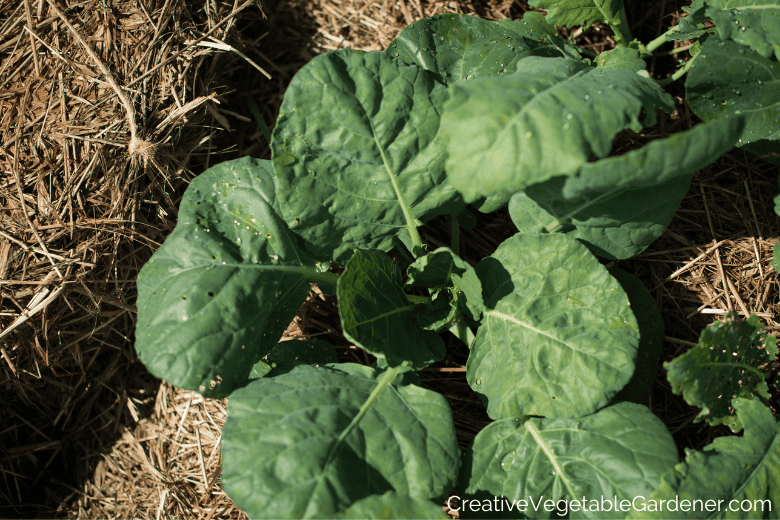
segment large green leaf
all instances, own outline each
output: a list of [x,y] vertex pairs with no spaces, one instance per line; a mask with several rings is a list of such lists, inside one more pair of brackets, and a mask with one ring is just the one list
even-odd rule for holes
[[742,425],[730,406],[732,398],[753,398],[754,394],[769,400],[769,395],[763,372],[758,367],[772,361],[777,353],[776,338],[762,332],[763,326],[757,316],[751,315],[746,321],[732,317],[712,324],[703,330],[697,346],[664,365],[668,372],[667,377],[675,395],[682,393],[687,403],[702,408],[695,421],[707,420],[711,425],[726,424],[735,432],[741,431]]
[[283,375],[255,380],[230,396],[227,421],[222,432],[223,487],[236,504],[252,518],[322,518],[344,510],[360,499],[390,491],[416,499],[442,499],[455,480],[461,462],[450,408],[443,396],[413,385],[403,385],[398,379],[389,385],[388,375],[360,365],[340,364],[326,367],[300,366]]
[[446,184],[443,170],[444,150],[433,142],[439,128],[439,114],[448,95],[445,86],[430,73],[415,65],[409,65],[384,53],[341,50],[316,57],[296,74],[286,92],[271,144],[280,212],[288,226],[305,239],[307,247],[319,257],[344,262],[355,248],[390,250],[395,235],[405,232],[407,221],[403,212],[409,210],[412,218],[424,221],[436,215],[456,213],[464,207],[457,193]]
[[777,517],[780,504],[780,429],[770,410],[757,400],[734,399],[732,403],[744,427],[744,436],[719,437],[701,451],[688,451],[685,460],[663,476],[661,484],[653,494],[639,496],[648,500],[636,502],[636,510],[628,518],[637,519],[662,518],[690,519],[731,518],[735,519],[756,518],[772,519]]
[[574,174],[593,157],[605,157],[610,153],[613,137],[627,126],[637,130],[643,128],[637,116],[643,107],[647,112],[647,124],[654,124],[656,108],[674,109],[673,100],[652,81],[626,69],[595,69],[572,59],[528,57],[519,62],[518,73],[458,83],[451,87],[452,96],[445,106],[440,135],[447,145],[448,155],[446,165],[449,182],[459,190],[467,201],[500,193],[514,193],[528,186],[558,175]]
[[534,415],[563,418],[589,414],[604,406],[629,380],[633,374],[639,335],[638,326],[625,293],[619,284],[584,246],[566,235],[544,235],[518,234],[503,242],[494,254],[478,263],[476,270],[482,281],[484,299],[487,307],[468,360],[467,379],[472,388],[487,400],[488,415],[494,419]]
[[746,125],[739,141],[744,144],[763,139],[778,141],[780,137],[780,63],[763,57],[751,49],[730,40],[722,41],[715,37],[708,37],[701,46],[701,51],[689,71],[686,81],[686,99],[695,113],[705,121],[733,113],[742,114],[746,117]]
[[639,149],[620,155],[585,164],[576,175],[555,178],[530,186],[520,193],[514,195],[509,206],[510,217],[521,232],[533,232],[540,228],[540,219],[547,218],[541,227],[548,231],[564,231],[581,240],[594,252],[608,259],[625,259],[639,254],[664,232],[688,189],[694,172],[716,160],[733,146],[744,128],[744,119],[740,116],[716,120],[650,143]]
[[[719,35],[723,40],[730,39],[740,44],[748,46],[765,58],[769,58],[774,55],[780,61],[780,4],[776,1],[768,0],[706,0],[707,7],[706,13],[714,22]],[[704,2],[694,2],[699,5]]]
[[[637,496],[648,496],[660,483],[661,475],[672,468],[678,459],[675,444],[664,424],[643,405],[624,402],[603,409],[592,415],[568,419],[504,419],[491,423],[477,435],[467,454],[460,480],[467,483],[466,493],[478,498],[506,497],[508,501],[523,500],[521,513],[530,518],[558,518],[567,512],[570,518],[624,518],[626,510],[615,510],[614,502],[631,501]],[[557,512],[534,507],[547,500],[557,503],[561,500],[568,502],[569,510]]]
[[623,4],[622,0],[533,0],[528,3],[534,7],[549,10],[546,18],[548,22],[559,26],[570,27],[581,25],[588,26],[596,22],[612,23],[619,19]]
[[[536,42],[525,40],[521,35],[498,24],[472,16],[455,13],[448,13],[419,20],[403,29],[386,50],[387,54],[398,58],[409,64],[415,64],[435,74],[438,79],[447,84],[483,77],[497,76],[506,72],[515,72],[519,60],[535,53]],[[546,52],[561,56],[560,52],[554,47]]]
[[409,302],[403,290],[401,271],[388,256],[380,252],[358,250],[346,264],[344,273],[339,277],[337,288],[338,301],[342,327],[345,336],[359,346],[378,357],[384,358],[390,367],[411,363],[412,367],[419,370],[443,358],[447,349],[441,337],[433,331],[423,330],[414,319],[415,305]]
[[226,395],[245,382],[253,365],[271,350],[300,308],[318,274],[313,260],[278,215],[270,162],[244,158],[215,166],[192,181],[183,197],[175,230],[138,275],[138,317],[135,346],[140,359],[152,373],[181,388],[196,390],[213,397]]

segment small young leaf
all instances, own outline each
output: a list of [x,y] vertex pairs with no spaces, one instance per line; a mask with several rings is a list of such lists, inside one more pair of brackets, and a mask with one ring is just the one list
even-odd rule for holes
[[465,206],[453,188],[446,183],[443,169],[444,151],[434,140],[439,128],[439,115],[448,96],[445,86],[417,65],[408,65],[381,52],[357,52],[342,50],[317,56],[295,75],[285,95],[271,144],[275,172],[274,180],[281,214],[289,226],[304,239],[308,249],[322,259],[345,262],[356,248],[390,250],[396,234],[408,234],[406,212],[423,222],[437,215],[457,213]]
[[592,415],[567,419],[521,419],[508,418],[495,421],[479,432],[467,453],[460,479],[466,493],[480,498],[505,497],[510,501],[524,499],[527,503],[524,517],[541,518],[559,518],[561,512],[535,510],[529,501],[550,500],[587,500],[578,510],[569,510],[569,518],[624,518],[625,512],[603,507],[592,508],[592,500],[607,499],[608,503],[615,497],[620,501],[648,495],[660,484],[661,475],[673,468],[678,459],[674,441],[663,423],[646,406],[624,402],[607,407]]
[[619,69],[624,68],[633,71],[646,70],[646,62],[641,58],[638,50],[630,48],[618,47],[618,48],[600,53],[596,61],[598,68],[607,69]]
[[396,367],[409,362],[414,369],[419,370],[443,358],[446,348],[442,338],[434,332],[421,329],[414,318],[415,305],[410,303],[403,291],[401,272],[388,256],[380,252],[358,250],[346,264],[344,273],[339,277],[337,288],[339,310],[344,335],[363,349],[387,361],[388,366]]
[[299,366],[277,377],[257,379],[232,394],[229,401],[228,418],[222,433],[223,487],[236,504],[252,518],[323,518],[344,510],[360,499],[390,491],[419,500],[441,498],[454,482],[461,461],[451,411],[445,399],[437,393],[400,382],[400,375],[391,385],[382,378],[385,374],[360,365],[340,364],[329,367]]
[[639,338],[639,329],[625,293],[619,284],[584,246],[566,235],[544,235],[518,234],[503,242],[494,254],[478,263],[476,270],[482,282],[486,311],[472,348],[467,365],[467,381],[487,402],[488,415],[494,419],[533,415],[562,418],[592,413],[605,405],[632,377]]
[[448,181],[462,193],[467,202],[499,193],[509,194],[557,175],[573,174],[593,157],[604,157],[610,153],[614,136],[627,126],[637,130],[643,128],[637,116],[643,107],[647,112],[647,124],[653,124],[658,106],[670,110],[674,107],[673,100],[652,81],[626,69],[596,69],[571,59],[529,57],[519,61],[518,73],[459,83],[451,87],[452,94],[444,109],[440,134],[447,146],[448,156],[446,164]]
[[[732,404],[744,429],[744,436],[718,437],[701,451],[687,451],[685,462],[679,464],[663,476],[659,488],[643,502],[638,502],[628,518],[635,519],[664,519],[672,516],[679,519],[725,518],[775,518],[780,507],[780,482],[777,477],[780,472],[780,427],[769,409],[758,400],[733,399]],[[691,504],[696,500],[699,507],[679,508],[680,503],[684,500]],[[670,514],[671,503],[677,504],[676,510]],[[703,508],[708,504],[713,504],[707,510]],[[664,502],[666,507],[657,507]]]
[[776,339],[761,332],[763,327],[757,316],[752,315],[745,321],[732,316],[723,321],[716,322],[704,329],[697,345],[687,352],[663,365],[668,371],[667,377],[675,394],[682,394],[687,402],[702,409],[695,422],[706,420],[710,425],[727,424],[735,433],[743,429],[739,417],[730,410],[731,398],[744,398],[751,399],[756,395],[769,399],[768,389],[763,374],[758,367],[773,360],[777,352]]
[[776,87],[780,79],[780,63],[763,57],[751,49],[729,40],[723,41],[716,37],[709,37],[701,44],[701,52],[688,74],[686,81],[686,99],[695,113],[705,121],[734,113],[746,116],[746,126],[739,138],[741,144],[763,139],[780,142],[780,88]]
[[454,306],[464,312],[468,310],[471,319],[478,321],[485,309],[480,281],[473,267],[458,257],[447,248],[439,248],[412,264],[407,271],[409,277],[406,283],[409,287],[422,287],[439,290],[449,289]]
[[279,216],[269,161],[245,158],[217,165],[192,181],[184,194],[176,228],[140,272],[138,279],[138,321],[136,329],[136,351],[149,371],[178,387],[198,391],[209,397],[225,396],[246,382],[252,367],[273,348],[302,305],[318,273],[314,261]]

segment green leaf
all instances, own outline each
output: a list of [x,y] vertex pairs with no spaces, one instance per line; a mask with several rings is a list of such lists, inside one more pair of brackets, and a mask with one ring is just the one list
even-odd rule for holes
[[643,147],[625,154],[585,164],[576,175],[555,178],[530,186],[522,193],[515,194],[509,205],[510,216],[519,230],[525,232],[540,230],[566,232],[581,240],[595,253],[609,259],[625,259],[639,254],[664,232],[689,187],[693,173],[716,160],[733,146],[745,126],[741,115],[713,121],[663,139],[652,141]]
[[780,273],[780,242],[775,244],[773,251],[773,256],[772,265],[776,272]]
[[633,71],[646,70],[646,63],[641,57],[639,51],[635,49],[622,47],[619,47],[614,49],[600,53],[596,61],[598,68],[605,69],[620,69],[624,68]]
[[637,509],[628,517],[634,519],[667,518],[672,516],[679,519],[730,518],[736,519],[751,518],[776,518],[780,505],[780,488],[777,477],[780,472],[780,429],[770,410],[757,400],[735,399],[731,402],[744,428],[744,436],[719,437],[701,451],[688,451],[685,460],[663,476],[660,487],[644,501],[636,503]]
[[763,327],[757,316],[752,315],[746,320],[737,319],[733,316],[712,324],[702,331],[699,341],[692,349],[664,365],[668,372],[667,377],[674,393],[683,395],[687,403],[702,408],[695,421],[707,420],[710,425],[727,424],[735,433],[743,429],[739,418],[730,408],[732,398],[744,398],[751,399],[756,395],[769,400],[768,389],[760,366],[772,361],[777,353],[776,338],[762,333]]
[[501,193],[497,193],[490,196],[474,201],[473,204],[476,209],[482,213],[492,213],[505,207],[511,198],[513,194]]
[[743,143],[741,148],[757,156],[765,161],[775,165],[780,166],[780,142],[763,139],[764,140],[753,141],[748,144]]
[[690,69],[686,82],[686,99],[696,114],[705,121],[734,113],[746,116],[746,125],[739,142],[743,144],[762,139],[780,141],[780,88],[776,87],[780,79],[780,63],[763,57],[749,48],[732,41],[722,41],[715,37],[709,37],[701,46],[701,52]]
[[529,57],[520,61],[517,74],[460,83],[451,87],[452,96],[445,106],[440,135],[447,145],[448,155],[446,165],[449,182],[459,190],[468,202],[499,193],[514,193],[528,186],[558,175],[573,174],[589,161],[592,156],[603,157],[609,154],[614,136],[626,127],[638,130],[643,127],[637,117],[642,107],[647,111],[647,124],[654,124],[656,108],[674,109],[673,100],[652,81],[626,69],[596,69],[570,59]]
[[224,396],[245,383],[253,365],[270,352],[298,311],[319,275],[312,259],[278,215],[270,162],[247,158],[219,164],[193,180],[184,194],[176,228],[138,275],[138,320],[136,328],[136,351],[151,373],[181,388],[198,391],[209,397]]
[[747,0],[707,1],[710,6],[706,12],[713,20],[722,40],[730,39],[739,44],[747,46],[763,57],[768,59],[774,55],[780,61],[780,4],[774,4],[761,0]]
[[419,370],[443,358],[446,348],[442,338],[434,332],[421,329],[413,317],[415,305],[409,302],[403,290],[401,272],[388,256],[380,252],[358,250],[346,264],[344,273],[338,279],[337,294],[342,327],[345,337],[372,354],[385,359],[391,368],[410,363],[413,368]]
[[564,418],[592,413],[605,405],[632,377],[639,338],[639,330],[625,293],[619,284],[582,244],[565,235],[544,235],[518,234],[503,242],[494,254],[478,263],[476,270],[482,282],[485,304],[489,310],[485,312],[467,363],[467,379],[472,388],[487,400],[488,415],[494,419],[533,415]]
[[[528,42],[516,32],[508,29],[499,24],[472,16],[455,13],[449,13],[434,16],[417,21],[403,29],[393,41],[385,52],[390,56],[396,57],[408,64],[414,64],[435,74],[436,78],[446,84],[450,84],[482,77],[492,77],[508,72],[514,72],[520,59],[531,55],[536,42]],[[554,48],[555,55],[561,54]]]
[[538,12],[532,11],[526,11],[523,15],[522,19],[515,20],[503,19],[498,22],[501,26],[513,31],[526,38],[534,41],[539,42],[540,46],[533,49],[533,54],[539,56],[546,55],[541,52],[546,47],[548,56],[553,57],[561,56],[581,60],[580,54],[577,47],[569,44],[562,38],[555,27],[547,22],[544,15]]
[[529,4],[534,7],[549,10],[546,18],[549,23],[565,27],[574,27],[580,25],[588,26],[594,23],[601,22],[610,24],[619,19],[619,14],[623,7],[623,0],[532,0]]
[[640,338],[635,371],[629,383],[615,396],[614,400],[625,400],[641,404],[646,404],[657,375],[659,360],[663,347],[665,335],[664,330],[665,326],[661,312],[653,297],[637,277],[617,268],[609,268],[609,273],[616,278],[628,296],[630,305],[638,323],[640,334]]
[[480,281],[473,267],[461,259],[448,248],[439,248],[412,264],[407,271],[409,277],[406,283],[408,287],[424,287],[429,289],[440,290],[448,289],[454,306],[464,312],[468,311],[471,319],[478,321],[485,309]]
[[[524,499],[525,515],[531,518],[559,518],[567,512],[570,518],[624,518],[625,513],[610,506],[616,496],[618,502],[649,494],[660,484],[661,475],[672,468],[678,459],[674,441],[663,423],[644,406],[633,403],[623,402],[603,409],[592,415],[568,419],[502,419],[492,423],[478,433],[467,454],[460,481],[467,481],[466,493],[480,498],[505,497],[510,501]],[[543,506],[536,510],[534,506],[546,499],[555,503],[563,499],[580,503],[567,511],[545,511]],[[606,501],[609,509],[601,504]]]
[[381,52],[362,52],[342,50],[317,56],[296,74],[286,92],[272,140],[272,151],[280,212],[287,224],[305,240],[307,247],[320,258],[344,263],[354,248],[390,250],[396,234],[409,236],[407,215],[424,222],[436,215],[458,213],[464,206],[457,193],[446,184],[443,168],[444,150],[432,141],[439,130],[439,115],[448,96],[445,86],[435,80],[433,75],[415,65],[408,65]]
[[340,364],[332,367],[300,366],[278,377],[257,379],[230,396],[227,421],[222,431],[223,487],[236,504],[252,518],[322,518],[343,511],[360,499],[390,491],[418,500],[443,498],[455,480],[461,462],[450,408],[443,396],[416,386],[400,384],[400,375],[391,385],[389,378],[395,371],[380,373],[371,368],[352,364]]
[[458,226],[462,229],[472,229],[479,223],[476,217],[467,207],[462,210],[457,216]]
[[345,511],[337,514],[332,518],[343,519],[375,519],[379,520],[408,519],[432,519],[447,520],[451,519],[443,511],[441,506],[434,503],[429,500],[416,499],[390,491],[382,495],[373,495],[357,501]]
[[666,40],[668,41],[680,39],[685,40],[696,39],[708,32],[708,28],[703,24],[711,19],[706,13],[707,6],[703,0],[693,0],[692,4],[688,7],[682,7],[683,11],[687,12],[687,16],[679,19],[676,31],[672,33],[666,32]]
[[279,342],[264,359],[255,365],[250,376],[254,378],[263,377],[268,373],[270,377],[288,372],[296,366],[303,364],[322,365],[339,362],[333,346],[322,340],[313,339],[311,340],[295,340]]

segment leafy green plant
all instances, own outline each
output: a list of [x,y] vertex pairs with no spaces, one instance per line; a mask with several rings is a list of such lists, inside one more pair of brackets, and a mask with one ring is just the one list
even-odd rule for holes
[[[272,161],[243,158],[217,165],[194,180],[183,197],[177,227],[140,273],[136,349],[151,373],[209,397],[231,397],[222,439],[223,488],[251,518],[433,516],[457,479],[462,497],[515,498],[552,500],[511,514],[549,518],[564,500],[602,496],[638,504],[636,497],[666,496],[681,489],[691,498],[714,496],[712,488],[683,477],[706,472],[708,463],[741,465],[717,497],[765,497],[780,508],[778,484],[751,471],[778,472],[778,426],[760,400],[730,402],[747,434],[741,440],[720,440],[679,467],[672,435],[644,404],[655,374],[663,336],[662,320],[648,292],[633,275],[603,266],[594,255],[621,260],[642,251],[665,230],[697,170],[736,146],[774,146],[780,139],[780,67],[773,25],[780,19],[780,6],[694,2],[682,22],[648,45],[631,39],[620,1],[539,0],[548,16],[530,12],[521,20],[493,22],[455,14],[436,16],[410,24],[383,52],[337,51],[316,57],[292,78],[271,138]],[[687,72],[687,100],[704,123],[619,156],[609,157],[616,133],[655,124],[658,110],[673,111],[674,101],[646,71],[643,59],[671,38],[698,38],[690,59],[671,80]],[[446,330],[471,347],[466,378],[495,422],[478,434],[462,465],[451,412],[444,397],[421,387],[416,371],[444,358]],[[312,282],[337,297],[344,336],[377,358],[375,367],[335,362],[333,348],[322,342],[277,342],[307,297]],[[507,205],[519,232],[474,267],[459,257],[458,228],[475,224],[469,205],[485,213]],[[591,59],[549,25],[569,26],[609,23],[618,47]],[[685,390],[693,379],[718,386],[721,374],[702,372],[702,357],[692,354],[671,364],[670,378]],[[452,222],[452,247],[428,251],[418,227],[443,214]],[[628,510],[581,508],[566,510],[570,517],[624,517]],[[346,268],[339,276],[327,271],[333,262]],[[425,288],[427,296],[409,294],[413,287]],[[703,396],[691,401],[713,409]]]

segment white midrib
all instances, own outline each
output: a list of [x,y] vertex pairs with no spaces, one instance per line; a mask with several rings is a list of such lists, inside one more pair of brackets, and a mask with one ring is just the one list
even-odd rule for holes
[[510,315],[505,314],[495,310],[491,310],[483,313],[488,316],[492,316],[500,319],[506,321],[508,321],[526,328],[536,333],[544,336],[556,341],[560,341],[559,339],[553,336],[546,332],[536,328],[531,325],[521,321],[514,317]]
[[536,427],[532,424],[530,420],[527,420],[523,425],[532,436],[537,444],[551,463],[554,469],[555,475],[561,479],[567,489],[569,496],[574,497],[575,495],[575,491],[570,483],[563,473],[563,469],[558,462],[556,457],[549,445],[544,441]]

